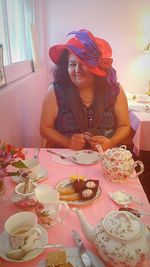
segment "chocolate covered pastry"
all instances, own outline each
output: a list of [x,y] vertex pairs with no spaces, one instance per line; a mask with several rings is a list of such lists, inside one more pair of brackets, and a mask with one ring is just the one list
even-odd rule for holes
[[85,182],[85,188],[87,188],[92,189],[92,190],[97,192],[97,191],[99,184],[99,180],[94,180],[90,179],[86,181]]
[[80,192],[84,187],[85,189],[85,181],[84,181],[80,179],[76,179],[73,183],[73,188],[74,188],[76,192]]
[[87,188],[83,189],[83,190],[79,192],[79,198],[82,200],[89,200],[93,198],[94,198],[95,194],[96,196],[96,191],[93,190],[88,188]]

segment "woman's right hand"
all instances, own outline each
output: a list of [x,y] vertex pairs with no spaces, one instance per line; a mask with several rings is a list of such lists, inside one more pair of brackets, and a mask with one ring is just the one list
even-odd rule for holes
[[69,147],[69,148],[75,150],[81,150],[85,147],[86,141],[83,134],[75,134],[73,135],[72,136],[70,140]]

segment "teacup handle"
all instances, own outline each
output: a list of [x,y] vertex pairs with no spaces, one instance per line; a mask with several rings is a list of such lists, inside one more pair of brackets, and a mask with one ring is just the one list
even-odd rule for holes
[[134,167],[137,167],[139,164],[140,168],[140,171],[138,172],[136,172],[136,177],[142,173],[143,173],[144,169],[144,164],[140,161],[138,160],[134,162]]
[[65,211],[64,216],[60,217],[58,215],[57,220],[58,222],[64,224],[64,222],[67,217],[70,210],[70,209],[67,203],[62,201],[60,201],[59,206],[59,211],[63,205],[64,206],[66,210],[66,213]]
[[40,239],[42,235],[42,232],[41,231],[37,226],[30,234],[28,238],[27,237],[26,241],[21,248],[24,249],[28,250],[32,249],[36,241]]
[[37,235],[38,239],[40,239],[42,235],[42,232],[37,226],[34,231],[38,234]]

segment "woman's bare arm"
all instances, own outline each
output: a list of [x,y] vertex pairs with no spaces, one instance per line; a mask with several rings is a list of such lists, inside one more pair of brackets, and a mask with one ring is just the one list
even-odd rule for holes
[[127,99],[123,89],[121,88],[120,87],[120,92],[116,100],[116,102],[114,107],[117,123],[117,127],[115,132],[113,136],[110,138],[113,145],[114,146],[120,143],[125,138],[129,136],[130,132],[130,124],[129,115]]
[[68,138],[63,135],[53,127],[55,127],[55,122],[58,112],[58,108],[57,101],[53,85],[51,85],[45,98],[43,104],[41,116],[40,129],[40,133],[43,138],[47,140],[51,147],[55,147],[53,146],[68,148],[69,146],[69,138]]

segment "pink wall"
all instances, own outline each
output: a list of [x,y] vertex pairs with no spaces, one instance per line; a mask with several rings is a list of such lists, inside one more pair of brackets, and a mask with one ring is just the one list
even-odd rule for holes
[[39,133],[39,125],[41,110],[42,102],[47,90],[47,73],[46,69],[41,70],[41,71],[28,75],[24,78],[7,87],[0,90],[0,139],[4,140],[17,146],[30,147],[35,147],[41,145],[41,139]]
[[94,35],[104,38],[110,43],[113,49],[114,66],[118,74],[118,78],[124,89],[130,92],[145,92],[150,76],[150,60],[149,56],[143,54],[144,47],[150,40],[150,32],[149,28],[150,22],[150,1],[148,0],[98,0],[36,0],[38,16],[36,23],[38,31],[39,45],[41,56],[41,61],[43,68],[41,71],[31,74],[23,78],[0,90],[0,138],[12,144],[27,147],[35,147],[41,144],[41,139],[39,133],[39,125],[42,102],[48,87],[48,80],[50,80],[50,71],[51,66],[48,54],[48,50],[51,45],[58,43],[62,43],[66,41],[65,35],[72,30],[77,30],[82,28],[86,28],[92,31]]
[[66,41],[65,36],[69,31],[86,28],[92,31],[94,35],[96,35],[105,39],[110,43],[113,49],[114,66],[116,69],[118,74],[118,78],[124,89],[130,92],[145,92],[148,85],[148,81],[150,78],[150,56],[144,55],[143,51],[146,44],[150,42],[150,31],[149,27],[150,23],[150,0],[144,0],[94,0],[46,0],[47,7],[46,10],[47,11],[48,39],[47,50],[50,45]]

